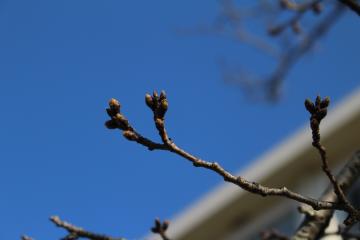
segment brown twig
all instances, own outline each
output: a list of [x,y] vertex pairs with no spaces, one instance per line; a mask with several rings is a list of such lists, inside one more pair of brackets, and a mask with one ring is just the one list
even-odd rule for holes
[[79,227],[75,226],[70,223],[63,221],[57,216],[52,216],[50,219],[56,226],[64,229],[68,231],[68,235],[64,238],[62,239],[67,240],[76,240],[79,238],[86,238],[92,240],[126,240],[123,238],[115,238],[108,236],[91,232]]
[[355,221],[360,220],[360,215],[358,209],[357,211],[353,205],[349,202],[340,186],[335,177],[332,173],[329,167],[327,156],[326,148],[321,144],[320,139],[320,124],[322,119],[326,116],[327,112],[327,108],[331,100],[327,97],[323,99],[318,95],[314,103],[310,100],[306,98],[305,106],[309,113],[311,114],[310,119],[310,125],[312,132],[312,137],[313,141],[312,144],[318,151],[320,155],[322,162],[322,169],[329,179],[331,183],[338,198],[339,203],[343,204],[345,208],[349,215],[345,222],[347,225],[351,224]]
[[247,180],[240,176],[235,176],[224,169],[221,165],[216,162],[210,162],[200,159],[178,147],[168,136],[165,126],[165,114],[168,108],[168,104],[165,92],[161,93],[159,97],[155,91],[152,96],[147,94],[145,98],[146,103],[152,111],[154,115],[154,120],[155,124],[163,143],[156,143],[146,138],[140,136],[131,126],[125,117],[120,112],[120,105],[118,101],[114,99],[110,100],[107,112],[111,119],[106,122],[106,126],[111,129],[119,129],[123,131],[123,135],[130,141],[134,141],[149,148],[149,142],[151,142],[150,150],[166,150],[174,153],[190,161],[196,167],[200,167],[208,169],[223,177],[224,181],[232,183],[247,191],[263,196],[283,196],[311,206],[314,210],[325,209],[334,209],[347,211],[343,204],[339,204],[335,202],[327,201],[320,201],[297,193],[290,190],[285,187],[279,188],[273,188],[264,186],[258,183]]

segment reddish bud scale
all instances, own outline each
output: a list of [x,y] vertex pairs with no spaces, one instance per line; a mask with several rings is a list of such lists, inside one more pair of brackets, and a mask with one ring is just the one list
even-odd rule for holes
[[120,103],[115,99],[113,98],[109,100],[109,107],[112,109],[119,110],[121,106]]

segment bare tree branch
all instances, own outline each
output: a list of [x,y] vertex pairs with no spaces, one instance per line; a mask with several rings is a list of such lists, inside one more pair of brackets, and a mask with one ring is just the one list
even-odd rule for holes
[[190,161],[196,167],[202,167],[213,171],[223,177],[224,181],[232,183],[247,191],[263,196],[283,196],[311,206],[314,210],[327,209],[333,209],[347,211],[348,209],[342,204],[330,201],[320,201],[300,194],[287,189],[286,187],[278,188],[273,188],[264,186],[258,183],[247,180],[240,176],[235,176],[224,169],[221,165],[216,162],[209,162],[196,157],[177,146],[168,136],[165,126],[165,114],[168,108],[168,104],[165,92],[161,92],[160,97],[155,91],[152,96],[147,93],[145,99],[147,105],[153,111],[155,125],[158,131],[163,143],[156,143],[143,137],[136,132],[125,117],[120,112],[120,105],[118,101],[114,99],[110,100],[107,112],[111,119],[106,122],[106,126],[111,129],[119,129],[123,131],[123,135],[130,141],[134,141],[149,148],[148,142],[152,142],[150,150],[166,150],[174,153]]
[[320,142],[320,131],[319,127],[322,119],[326,116],[327,112],[327,108],[331,100],[327,97],[322,100],[320,96],[317,96],[314,104],[310,99],[306,99],[305,106],[308,111],[311,115],[310,120],[310,125],[312,132],[312,137],[313,141],[312,144],[318,151],[321,157],[322,163],[322,169],[329,179],[333,187],[335,192],[338,197],[338,202],[344,204],[346,209],[350,216],[346,219],[345,224],[349,225],[359,220],[360,215],[358,210],[349,202],[340,186],[335,177],[332,173],[329,167],[327,156],[326,149]]
[[323,1],[322,0],[318,0],[306,1],[302,3],[298,3],[290,0],[279,0],[281,7],[291,10],[299,12],[304,12],[310,10],[314,7],[318,7],[316,5]]

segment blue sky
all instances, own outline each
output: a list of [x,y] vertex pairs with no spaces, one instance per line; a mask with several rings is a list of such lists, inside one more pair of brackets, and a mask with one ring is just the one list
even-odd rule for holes
[[64,232],[56,228],[48,221],[48,217],[55,214],[78,225],[94,231],[132,238],[141,237],[148,231],[155,217],[170,218],[222,181],[209,171],[194,168],[185,160],[166,152],[150,152],[141,146],[127,141],[118,132],[105,129],[104,122],[107,118],[104,110],[111,97],[119,99],[123,106],[122,110],[137,130],[147,136],[158,140],[150,112],[144,105],[144,94],[155,89],[167,91],[170,107],[167,117],[167,127],[170,135],[179,146],[205,159],[217,161],[229,170],[237,171],[307,122],[308,117],[303,107],[304,99],[318,94],[329,95],[336,102],[359,86],[360,34],[360,19],[354,14],[347,13],[323,40],[318,50],[300,61],[286,80],[282,100],[276,104],[249,102],[237,88],[224,84],[216,60],[222,56],[268,64],[255,58],[251,51],[230,39],[205,36],[180,36],[174,29],[213,21],[218,9],[218,1],[161,1],[93,1],[77,0],[47,1],[1,0],[0,5],[0,104],[2,115],[0,119],[0,188],[2,193],[0,200],[0,239],[16,239],[23,233],[38,239],[54,239],[64,236]]

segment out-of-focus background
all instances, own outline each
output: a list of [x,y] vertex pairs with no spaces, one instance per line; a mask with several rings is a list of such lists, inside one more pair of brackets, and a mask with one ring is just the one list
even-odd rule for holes
[[304,99],[318,94],[330,96],[334,104],[359,87],[360,35],[360,20],[353,12],[347,11],[319,43],[314,51],[300,60],[284,81],[281,96],[277,102],[253,101],[238,88],[224,82],[218,60],[225,58],[261,69],[274,63],[262,58],[252,49],[230,38],[203,34],[186,34],[181,30],[212,22],[218,16],[220,5],[218,1],[113,1],[90,1],[0,0],[0,7],[0,180],[0,213],[1,239],[16,239],[24,233],[38,239],[54,239],[64,236],[64,232],[54,227],[48,220],[49,216],[56,215],[93,231],[135,239],[144,236],[149,230],[155,217],[170,219],[223,180],[209,171],[198,169],[179,157],[166,152],[150,152],[143,147],[124,139],[120,132],[107,130],[103,125],[107,117],[105,111],[108,100],[113,97],[121,102],[123,112],[138,131],[151,138],[158,139],[150,112],[144,103],[144,93],[165,89],[169,100],[167,123],[169,134],[178,145],[204,159],[220,162],[227,170],[238,171],[307,122],[308,116],[303,106]]

